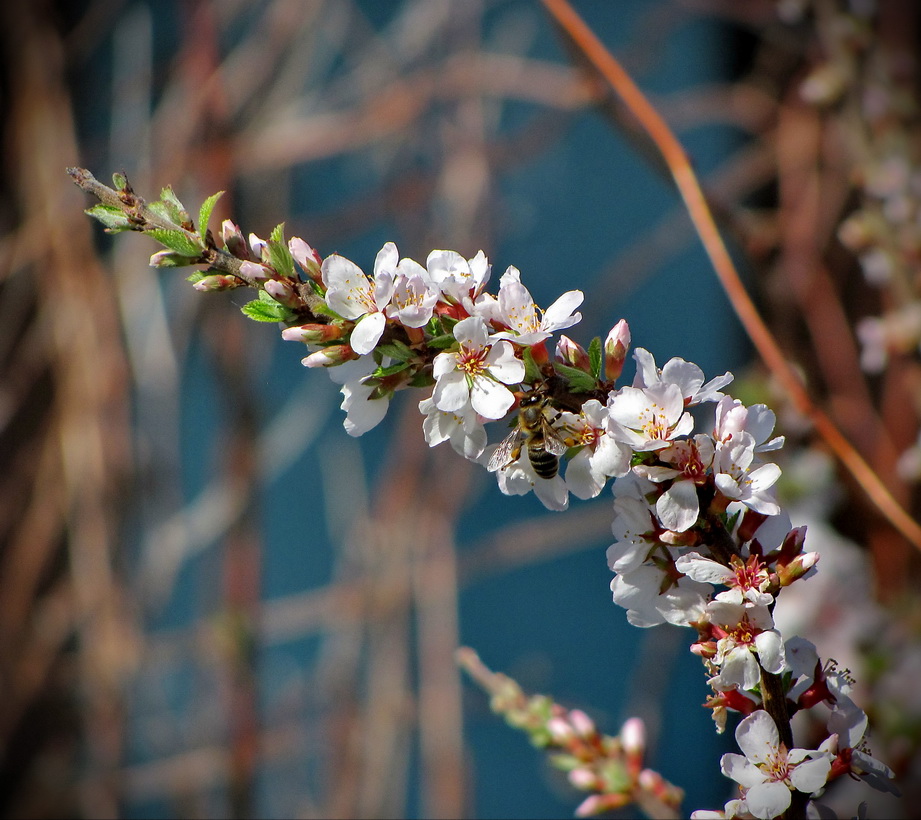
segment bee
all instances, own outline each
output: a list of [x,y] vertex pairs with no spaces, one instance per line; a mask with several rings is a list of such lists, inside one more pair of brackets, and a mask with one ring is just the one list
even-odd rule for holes
[[559,459],[569,447],[552,426],[552,421],[545,412],[549,404],[549,398],[543,393],[531,391],[521,399],[516,427],[500,444],[489,459],[488,470],[494,472],[508,466],[520,457],[522,449],[526,449],[529,461],[538,477],[549,480],[556,476],[559,468]]

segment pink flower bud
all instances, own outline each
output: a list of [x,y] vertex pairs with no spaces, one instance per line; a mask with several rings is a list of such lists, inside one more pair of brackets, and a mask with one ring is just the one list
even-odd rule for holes
[[715,641],[700,641],[690,645],[689,650],[691,653],[705,659],[710,659],[716,656],[717,648]]
[[269,280],[265,282],[264,289],[276,301],[288,307],[296,307],[300,304],[300,300],[290,282],[283,280]]
[[600,784],[600,779],[596,773],[585,767],[577,767],[568,772],[568,778],[571,784],[576,788],[582,790],[593,790],[598,788]]
[[268,247],[267,242],[253,233],[249,233],[249,246],[254,257],[259,260],[266,261],[268,254]]
[[638,754],[642,755],[645,751],[646,741],[645,725],[640,718],[633,717],[627,720],[623,725],[620,732],[620,738],[625,751],[629,754]]
[[236,276],[228,275],[216,274],[206,276],[192,285],[195,289],[202,292],[213,291],[220,291],[238,288],[246,284]]
[[298,341],[308,344],[317,344],[341,338],[343,334],[341,327],[331,324],[305,324],[305,325],[286,328],[282,331],[282,338],[287,341]]
[[587,352],[582,346],[575,342],[565,335],[561,335],[556,347],[555,356],[562,363],[589,373],[591,372],[590,358]]
[[587,817],[602,813],[608,808],[601,795],[591,795],[584,800],[575,810],[576,817]]
[[287,244],[290,252],[297,263],[311,279],[319,283],[322,283],[321,268],[322,260],[318,252],[302,239],[298,237],[292,237]]
[[221,228],[222,239],[227,251],[235,257],[242,259],[249,259],[249,250],[239,226],[228,219],[223,221]]
[[569,722],[577,734],[583,738],[590,738],[597,734],[596,726],[590,717],[584,712],[578,709],[573,709],[568,714]]
[[160,268],[169,267],[179,267],[191,264],[192,258],[170,250],[163,250],[150,255],[149,264],[152,267]]
[[817,552],[809,552],[796,557],[794,560],[784,566],[778,565],[776,573],[778,582],[781,587],[788,586],[800,578],[804,577],[815,565],[818,561],[820,556]]
[[655,771],[648,769],[643,769],[639,774],[637,778],[638,783],[642,789],[648,792],[653,792],[659,789],[662,783],[662,777]]
[[605,341],[604,348],[604,375],[606,380],[613,381],[619,377],[630,346],[631,338],[629,327],[626,321],[622,319],[610,331]]
[[336,366],[352,359],[358,358],[350,346],[346,344],[334,345],[315,352],[302,359],[302,365],[311,368]]
[[629,794],[608,794],[588,796],[575,810],[576,817],[586,817],[621,808],[630,803],[632,798]]
[[269,278],[271,273],[267,268],[260,264],[249,261],[244,261],[241,265],[240,273],[254,280],[264,280]]
[[560,717],[553,717],[548,720],[546,724],[546,728],[554,742],[559,745],[564,745],[570,741],[575,735],[573,729],[567,721]]

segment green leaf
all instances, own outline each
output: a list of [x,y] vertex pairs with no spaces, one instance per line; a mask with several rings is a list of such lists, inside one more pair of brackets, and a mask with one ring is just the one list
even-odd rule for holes
[[314,314],[327,316],[334,320],[344,321],[344,318],[326,305],[321,303],[311,307],[311,310]]
[[120,209],[114,206],[110,206],[101,204],[98,204],[84,211],[85,213],[98,220],[111,232],[118,232],[126,230],[131,230],[133,226],[126,214]]
[[[381,385],[377,385],[368,396],[368,400],[375,400],[385,398],[390,399],[393,395],[393,391],[385,388]],[[366,384],[369,382],[363,382]]]
[[523,729],[529,733],[529,740],[534,747],[542,749],[547,747],[553,742],[553,738],[550,732],[546,728],[540,727],[516,726],[515,728]]
[[624,764],[617,760],[607,760],[602,765],[601,772],[606,792],[612,793],[617,792],[623,792],[630,788],[631,778],[627,772]]
[[275,270],[283,276],[292,278],[296,276],[293,258],[287,246],[284,235],[284,223],[280,223],[273,230],[267,243],[270,263]]
[[727,517],[724,512],[723,516],[725,520],[725,525],[729,533],[733,531],[735,527],[739,517],[741,514],[741,510],[738,510],[731,515]]
[[413,376],[409,383],[410,387],[422,388],[432,386],[437,382],[429,371],[421,370]]
[[120,191],[127,187],[128,183],[127,177],[122,173],[117,172],[112,175],[113,184],[114,188]]
[[179,220],[175,218],[175,214],[160,201],[156,201],[148,203],[148,208],[158,217],[166,222],[173,224],[178,225]]
[[597,379],[600,379],[603,359],[602,354],[602,346],[600,337],[596,336],[592,340],[589,346],[588,351],[592,375]]
[[405,362],[415,358],[417,354],[405,344],[398,340],[393,340],[393,342],[382,345],[378,345],[377,350],[383,354],[401,362]]
[[426,346],[437,349],[446,349],[457,343],[456,338],[451,334],[447,334],[443,335],[440,335],[426,341]]
[[185,278],[187,281],[193,284],[204,279],[207,275],[211,275],[221,272],[210,269],[207,271],[197,270]]
[[554,363],[554,369],[560,375],[565,377],[569,383],[569,389],[575,393],[587,392],[592,390],[597,386],[597,382],[595,378],[582,370],[558,363]]
[[260,298],[250,301],[241,307],[241,311],[249,318],[255,321],[266,322],[273,322],[286,321],[293,314],[283,306],[273,301],[268,302]]
[[562,753],[549,756],[549,761],[554,767],[564,771],[570,771],[580,766],[584,766],[584,761],[575,755]]
[[525,367],[525,374],[524,381],[533,383],[541,380],[542,376],[540,369],[534,360],[531,351],[531,347],[524,347],[522,356]]
[[452,333],[455,326],[460,320],[446,315],[441,317],[441,323],[444,331],[448,333]]
[[383,378],[406,370],[410,365],[406,362],[401,362],[385,367],[379,367],[370,375],[375,378]]
[[631,467],[645,464],[649,464],[655,461],[655,454],[650,452],[634,452],[631,458]]
[[208,225],[212,212],[217,202],[224,192],[220,191],[205,199],[200,208],[198,226],[199,233],[204,243],[207,235]]
[[164,229],[149,229],[144,232],[171,250],[181,255],[198,258],[202,255],[204,248],[201,244],[183,231]]
[[170,186],[167,186],[161,190],[161,198],[159,202],[165,210],[170,220],[174,222],[178,225],[184,225],[190,222],[189,214]]

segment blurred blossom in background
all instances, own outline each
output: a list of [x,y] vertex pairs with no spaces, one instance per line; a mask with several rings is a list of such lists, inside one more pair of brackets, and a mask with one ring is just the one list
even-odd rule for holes
[[[577,339],[584,343],[626,317],[636,346],[699,363],[709,377],[735,371],[742,401],[770,403],[788,440],[782,489],[796,524],[807,523],[826,591],[778,613],[854,673],[875,728],[872,751],[902,774],[906,806],[911,804],[921,721],[917,558],[835,467],[753,357],[658,158],[604,86],[583,68],[539,3],[508,0],[43,0],[2,4],[4,171],[0,203],[0,735],[0,804],[10,817],[569,817],[581,798],[458,672],[452,653],[464,644],[525,687],[584,710],[611,734],[633,714],[646,721],[651,766],[687,791],[685,810],[723,803],[732,793],[717,764],[731,740],[715,737],[699,663],[671,628],[633,630],[611,601],[604,552],[611,539],[610,494],[554,515],[533,498],[503,498],[491,477],[445,448],[428,450],[415,396],[399,394],[385,423],[359,440],[345,435],[335,384],[301,367],[302,350],[240,315],[241,293],[199,294],[175,271],[148,268],[153,243],[134,235],[107,236],[82,212],[89,204],[63,170],[81,164],[103,180],[121,170],[148,200],[169,183],[189,207],[224,189],[212,226],[227,217],[264,238],[279,221],[326,256],[337,251],[368,270],[384,241],[422,261],[433,247],[487,254],[497,273],[514,264],[541,306],[573,287],[587,292]],[[882,2],[878,18],[855,3],[694,0],[621,0],[575,6],[641,85],[685,143],[760,308],[817,397],[908,508],[918,496],[918,280],[921,234],[915,35],[919,10]]]

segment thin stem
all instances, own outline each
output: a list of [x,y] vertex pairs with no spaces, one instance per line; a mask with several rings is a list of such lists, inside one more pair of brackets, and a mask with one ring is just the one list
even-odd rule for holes
[[[773,719],[777,727],[780,742],[788,750],[794,748],[794,743],[786,694],[781,676],[768,672],[759,663],[761,679],[761,688],[763,708]],[[806,806],[808,802],[808,795],[795,789],[791,793],[791,806],[782,816],[782,820],[798,820],[806,817]]]
[[[181,232],[187,235],[190,240],[197,242],[199,238],[197,234],[162,217],[147,206],[144,200],[132,191],[120,192],[102,183],[86,168],[73,167],[66,170],[76,184],[86,192],[96,197],[102,204],[122,210],[137,226],[134,230],[141,232],[155,228]],[[201,263],[212,267],[237,277],[251,287],[258,288],[258,281],[240,272],[243,261],[222,250],[212,247],[202,252]]]
[[544,5],[593,66],[608,82],[653,141],[667,164],[702,243],[739,319],[763,360],[790,396],[800,413],[808,417],[819,434],[861,486],[880,512],[915,548],[921,551],[921,527],[898,503],[883,482],[824,412],[814,405],[794,368],[787,360],[775,339],[768,329],[743,285],[720,234],[702,189],[682,146],[667,124],[619,63],[578,15],[567,0],[542,0]]
[[762,701],[764,709],[773,719],[777,726],[781,742],[789,749],[793,748],[793,737],[787,705],[786,695],[780,675],[768,672],[762,667],[760,671],[761,677],[761,685]]
[[[183,232],[194,242],[199,242],[199,235],[161,216],[147,206],[144,200],[129,188],[123,191],[118,191],[100,182],[88,169],[73,167],[66,170],[76,184],[85,191],[94,196],[103,204],[123,211],[136,226],[131,229],[140,232],[156,228]],[[242,260],[214,245],[209,232],[208,244],[195,264],[207,265],[211,269],[232,275],[253,289],[262,290],[264,283],[242,272]],[[318,322],[325,323],[328,319],[314,308],[326,307],[324,300],[312,292],[308,284],[301,282],[292,282],[305,309],[309,311]]]

